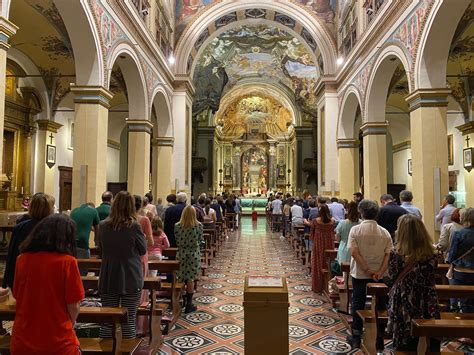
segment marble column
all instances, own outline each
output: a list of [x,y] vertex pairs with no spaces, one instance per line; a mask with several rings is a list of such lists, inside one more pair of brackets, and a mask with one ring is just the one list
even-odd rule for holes
[[241,192],[242,175],[241,166],[241,149],[240,145],[243,141],[237,141],[234,143],[233,160],[233,184],[234,184],[233,188],[234,192]]
[[75,109],[74,134],[73,175],[72,200],[72,208],[78,207],[81,203],[92,202],[99,204],[101,201],[101,195],[106,189],[107,146],[108,130],[108,117],[109,103],[114,95],[102,86],[81,86],[71,85],[71,90],[74,95]]
[[359,191],[358,157],[359,151],[359,142],[354,139],[337,139],[338,155],[339,194],[340,198],[345,198],[349,200],[351,199],[354,192]]
[[165,201],[167,195],[172,193],[173,187],[173,155],[174,137],[157,137],[152,140],[153,157],[152,166],[152,190],[156,199],[160,197]]
[[268,190],[273,192],[276,188],[276,173],[275,175],[276,169],[275,163],[276,157],[276,141],[270,140],[269,141],[269,151],[268,172],[268,185],[269,183]]
[[0,153],[0,179],[3,175],[3,136],[4,128],[5,106],[5,86],[7,59],[7,52],[10,47],[8,43],[9,38],[15,34],[18,29],[18,27],[4,17],[0,17]]
[[450,90],[444,89],[418,89],[406,98],[410,109],[410,126],[411,134],[413,194],[414,198],[413,202],[422,212],[425,225],[431,235],[437,241],[437,232],[439,228],[434,217],[438,211],[442,199],[448,192],[448,157],[447,134],[447,118],[446,114]]
[[55,167],[49,167],[46,160],[47,154],[47,145],[51,145],[56,146],[56,144],[54,136],[62,126],[61,124],[50,120],[37,120],[38,127],[37,138],[37,145],[36,149],[37,153],[36,166],[35,191],[38,192],[43,192],[54,196],[55,180]]
[[127,188],[130,193],[142,196],[150,190],[150,139],[153,127],[152,123],[147,120],[127,120],[128,134],[128,171]]
[[[464,138],[462,149],[457,149],[455,154],[461,154],[465,148],[470,148],[474,147],[474,120],[467,123],[457,127],[456,128],[461,131]],[[466,197],[466,207],[474,207],[474,169],[469,170],[463,169],[464,178],[464,182]]]
[[387,193],[387,171],[386,138],[388,123],[384,122],[367,122],[361,126],[363,138],[364,181],[364,197],[372,200],[379,201],[381,195]]

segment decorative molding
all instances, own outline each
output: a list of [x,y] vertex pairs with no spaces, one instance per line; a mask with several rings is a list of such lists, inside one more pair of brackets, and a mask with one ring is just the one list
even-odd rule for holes
[[18,29],[18,27],[6,18],[0,16],[0,49],[7,50],[11,47],[10,46],[8,42],[10,38],[11,37],[15,34]]
[[411,140],[409,140],[393,145],[392,148],[392,152],[395,153],[399,152],[404,150],[411,149]]
[[71,91],[74,95],[74,103],[91,104],[98,104],[108,109],[110,108],[109,101],[113,98],[113,94],[105,88],[101,86],[77,86],[72,83],[71,86]]
[[153,129],[153,125],[150,121],[146,120],[132,120],[126,119],[126,124],[128,128],[128,132],[144,132],[150,134],[151,134]]
[[409,110],[413,111],[421,107],[447,107],[448,103],[448,97],[452,91],[448,89],[419,89],[408,95],[405,99],[409,106]]
[[359,140],[353,139],[337,139],[337,147],[338,149],[342,149],[346,148],[347,149],[351,149],[358,148],[360,144]]
[[120,142],[115,141],[111,139],[108,139],[107,142],[107,146],[113,149],[120,150],[121,148],[121,146]]
[[388,130],[388,126],[389,126],[388,122],[366,122],[361,126],[362,136],[364,137],[370,135],[386,135]]
[[53,133],[57,133],[60,128],[64,126],[63,125],[53,121],[49,120],[37,120],[36,122],[38,125],[38,129],[42,131],[48,131]]
[[474,134],[474,121],[470,121],[462,125],[456,127],[462,134],[464,136],[470,134]]
[[174,145],[174,137],[158,137],[152,139],[152,146],[164,146],[173,147]]
[[177,76],[174,83],[174,90],[177,91],[186,91],[189,95],[193,96],[195,93],[195,88],[190,77],[186,76]]

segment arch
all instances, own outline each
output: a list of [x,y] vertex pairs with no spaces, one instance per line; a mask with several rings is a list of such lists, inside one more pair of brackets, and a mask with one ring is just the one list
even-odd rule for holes
[[354,125],[358,107],[362,111],[362,101],[359,92],[355,86],[351,85],[345,92],[343,99],[342,104],[338,120],[337,135],[336,135],[338,139],[353,139],[357,138],[354,131]]
[[390,44],[381,51],[374,64],[368,83],[365,100],[365,109],[364,122],[385,122],[385,110],[389,87],[391,81],[394,73],[400,62],[403,66],[408,79],[409,87],[409,92],[412,92],[410,81],[409,62],[405,53],[402,48],[394,44]]
[[[174,131],[172,115],[172,108],[171,101],[168,94],[163,86],[158,86],[153,93],[151,102],[150,109],[155,111],[157,122],[153,122],[154,137],[174,137]],[[150,111],[150,118],[152,116]]]
[[112,70],[115,64],[119,66],[122,72],[126,84],[129,107],[129,119],[134,120],[149,120],[151,111],[148,109],[146,81],[138,56],[134,49],[127,43],[123,42],[115,47],[107,64],[108,81],[106,87],[109,88],[110,84],[110,79]]
[[73,48],[76,74],[76,85],[80,86],[83,85],[104,86],[104,70],[103,59],[99,35],[96,30],[91,10],[85,1],[54,0],[54,3],[58,9],[66,27]]
[[452,40],[457,27],[466,9],[472,0],[458,0],[454,6],[452,2],[439,0],[437,1],[427,19],[420,41],[419,49],[416,57],[414,71],[414,85],[415,89],[438,88],[446,88],[446,77],[447,63]]
[[249,1],[240,1],[219,3],[219,6],[211,6],[201,13],[187,26],[179,40],[176,49],[176,56],[177,60],[175,69],[177,74],[187,74],[188,58],[192,50],[194,44],[205,30],[219,18],[226,14],[252,8],[256,8],[269,10],[277,12],[298,20],[300,25],[308,30],[309,34],[314,38],[321,52],[324,65],[324,74],[334,74],[336,70],[337,51],[335,42],[322,20],[311,14],[305,9],[297,4],[293,3],[289,1],[279,2],[271,0],[253,0]]
[[[226,107],[233,102],[235,98],[249,93],[254,90],[271,96],[278,101],[282,101],[285,107],[289,109],[294,119],[293,124],[297,126],[302,124],[301,119],[300,110],[298,109],[289,89],[280,84],[260,82],[252,77],[247,80],[243,80],[229,91],[223,95],[220,106],[219,111],[225,111]],[[217,120],[218,115],[216,114],[214,118]]]
[[246,19],[242,20],[236,21],[220,28],[214,32],[204,41],[195,55],[193,63],[190,69],[189,75],[192,79],[194,76],[194,72],[197,65],[198,60],[202,53],[211,42],[222,34],[228,31],[238,27],[245,24],[262,24],[271,26],[276,27],[288,33],[298,39],[300,43],[304,46],[310,55],[318,72],[319,75],[322,75],[319,71],[318,61],[315,53],[310,47],[302,36],[293,30],[281,24],[271,20],[263,19]]

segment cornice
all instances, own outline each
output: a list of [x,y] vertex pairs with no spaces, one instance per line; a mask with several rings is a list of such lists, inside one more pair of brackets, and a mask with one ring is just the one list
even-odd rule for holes
[[388,131],[388,126],[389,126],[388,122],[366,122],[361,126],[362,136],[364,137],[370,135],[386,135]]
[[178,75],[175,80],[174,83],[174,90],[177,91],[186,91],[189,95],[193,96],[195,93],[195,88],[193,84],[191,79],[187,76],[182,76]]
[[164,146],[169,147],[173,147],[174,145],[174,137],[155,137],[157,138],[153,138],[151,144],[153,146],[159,146],[163,147]]
[[126,124],[128,128],[128,132],[142,132],[146,133],[151,134],[153,129],[153,125],[150,121],[146,120],[128,120],[130,119],[126,120]]
[[[338,86],[340,86],[345,83],[349,77],[357,74],[360,69],[360,63],[362,63],[369,58],[372,50],[379,44],[383,37],[391,31],[393,26],[401,16],[409,7],[413,3],[410,1],[394,1],[387,9],[385,13],[380,13],[379,16],[384,16],[384,21],[376,26],[368,28],[363,36],[359,38],[356,47],[351,51],[349,56],[343,67],[336,75],[336,79]],[[388,29],[382,32],[381,29]]]
[[448,97],[452,91],[448,89],[419,89],[408,95],[405,99],[409,106],[409,110],[413,111],[421,107],[448,107]]
[[9,39],[15,34],[18,29],[18,27],[6,18],[0,16],[0,49],[8,50],[11,47],[8,43]]
[[166,59],[151,36],[149,32],[148,28],[143,29],[137,21],[130,9],[124,0],[106,0],[107,4],[112,8],[121,21],[125,22],[129,26],[124,26],[132,33],[135,40],[141,42],[139,46],[147,56],[147,59],[157,67],[159,74],[164,74],[164,75],[170,84],[174,81],[174,75],[172,71],[168,66],[166,62]]
[[49,120],[37,120],[38,128],[39,130],[52,132],[53,133],[57,133],[58,131],[63,125],[53,121]]
[[474,121],[470,121],[462,125],[455,127],[462,133],[463,137],[464,135],[473,134],[474,132]]
[[337,139],[337,148],[340,149],[351,149],[358,148],[360,143],[359,140],[355,139]]
[[393,145],[392,148],[392,152],[395,153],[406,150],[411,148],[411,141],[409,140]]
[[74,95],[74,103],[91,104],[97,104],[102,106],[108,109],[110,108],[110,101],[114,96],[112,92],[101,86],[78,86],[71,82],[71,91]]

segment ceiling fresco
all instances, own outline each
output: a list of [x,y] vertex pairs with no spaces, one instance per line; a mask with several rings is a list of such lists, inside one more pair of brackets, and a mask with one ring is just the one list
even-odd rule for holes
[[274,98],[260,94],[249,94],[237,98],[219,112],[216,119],[218,136],[228,139],[237,139],[241,138],[246,134],[248,139],[250,135],[260,138],[266,138],[261,135],[264,134],[274,139],[287,137],[290,133],[292,128],[293,117],[289,110]]
[[69,91],[70,83],[75,81],[75,74],[74,57],[70,40],[62,19],[52,0],[16,0],[11,3],[10,20],[20,28],[10,41],[12,47],[22,52],[32,60],[42,75],[50,98],[51,110],[56,109],[61,100]]
[[238,83],[248,79],[283,85],[295,94],[294,101],[304,110],[311,112],[316,110],[316,103],[315,88],[320,71],[312,56],[301,42],[289,33],[278,28],[265,25],[258,25],[248,26],[244,25],[225,32],[213,40],[203,51],[197,63],[194,75],[194,82],[196,89],[193,111],[194,116],[205,110],[218,111],[221,97]]
[[[175,15],[175,41],[177,42],[182,33],[187,25],[191,22],[193,17],[202,9],[217,1],[215,0],[176,0]],[[294,2],[301,4],[315,13],[327,23],[333,24],[334,20],[334,16],[337,5],[337,0],[294,0]]]
[[472,2],[465,12],[456,30],[451,47],[447,68],[447,80],[448,86],[452,91],[452,95],[459,104],[464,114],[466,119],[469,119],[469,112],[472,102],[472,98],[474,94],[474,6]]

